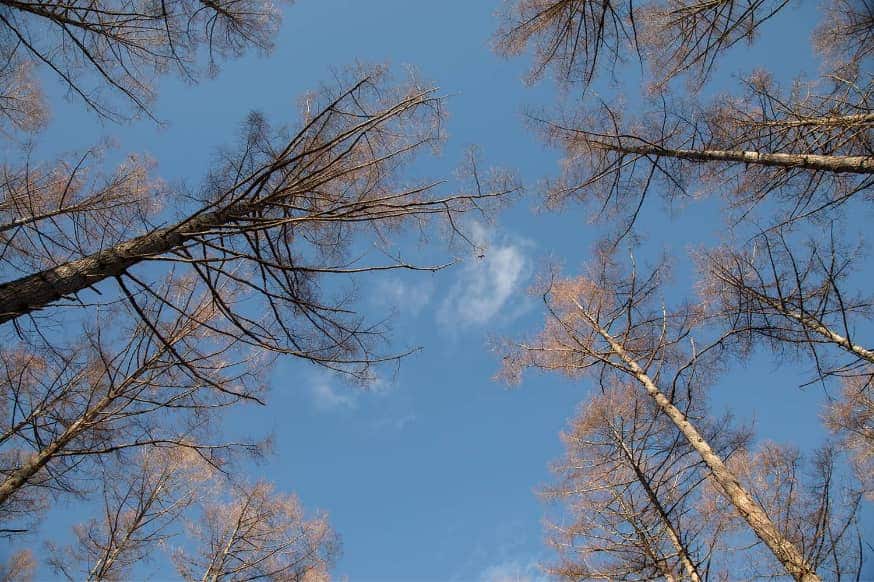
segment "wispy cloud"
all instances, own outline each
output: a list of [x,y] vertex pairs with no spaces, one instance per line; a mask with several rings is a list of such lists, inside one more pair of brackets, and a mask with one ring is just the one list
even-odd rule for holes
[[325,412],[343,409],[353,409],[357,407],[358,392],[352,392],[352,388],[345,386],[337,386],[332,383],[330,377],[326,375],[318,376],[311,384],[310,389],[313,403],[316,409]]
[[475,260],[467,263],[461,269],[457,280],[442,303],[437,315],[438,322],[445,326],[468,325],[482,325],[501,315],[515,315],[515,313],[506,313],[506,304],[513,298],[520,295],[520,288],[526,279],[530,269],[529,261],[524,248],[529,245],[524,241],[512,241],[504,237],[499,237],[492,231],[475,222],[472,231],[474,243],[482,249]]
[[324,371],[319,371],[312,374],[309,386],[309,391],[312,404],[319,412],[327,412],[356,409],[369,398],[382,398],[391,394],[397,386],[394,380],[372,371],[364,386],[350,384],[342,375]]
[[393,308],[399,312],[415,316],[419,314],[429,303],[433,294],[433,283],[425,278],[425,274],[420,274],[416,284],[407,283],[396,277],[381,278],[374,288],[373,297],[375,303]]
[[499,564],[493,565],[485,569],[480,575],[479,582],[545,582],[549,579],[535,561],[527,561],[511,560]]

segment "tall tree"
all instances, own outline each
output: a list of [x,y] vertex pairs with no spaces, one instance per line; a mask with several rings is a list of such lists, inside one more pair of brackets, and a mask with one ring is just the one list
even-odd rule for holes
[[270,484],[261,482],[239,486],[234,489],[227,501],[202,499],[202,513],[200,519],[192,524],[190,531],[196,546],[192,552],[181,547],[173,557],[178,571],[185,580],[211,582],[227,580],[237,581],[258,579],[303,582],[314,582],[327,579],[327,573],[339,549],[339,540],[329,527],[324,514],[307,519],[296,497],[275,492]]
[[[872,7],[868,0],[832,2],[823,6],[824,18],[814,33],[814,47],[823,61],[822,78],[795,82],[788,90],[761,69],[741,77],[740,91],[702,99],[699,91],[712,76],[723,52],[740,42],[752,41],[759,28],[791,3],[752,0],[607,2],[511,1],[497,38],[499,52],[515,54],[534,49],[533,79],[552,69],[561,85],[584,94],[557,111],[531,114],[532,124],[546,142],[564,152],[560,176],[544,186],[547,207],[560,207],[570,200],[593,203],[599,217],[613,219],[612,248],[636,228],[646,200],[653,191],[668,199],[719,194],[732,211],[728,240],[754,232],[755,250],[723,248],[704,252],[704,304],[675,310],[657,305],[654,279],[623,274],[603,258],[583,277],[553,284],[544,296],[551,318],[537,340],[512,351],[505,365],[511,377],[527,366],[562,370],[573,375],[595,368],[601,384],[619,374],[634,378],[707,463],[716,490],[742,521],[768,546],[785,571],[797,579],[854,577],[860,569],[847,542],[859,496],[833,488],[836,458],[828,447],[815,456],[811,488],[801,495],[800,454],[766,447],[755,475],[749,465],[727,463],[712,452],[698,426],[704,418],[691,418],[678,405],[677,395],[707,368],[709,376],[726,367],[733,355],[748,356],[756,340],[764,338],[776,349],[811,353],[823,384],[838,376],[852,391],[832,405],[827,422],[855,452],[855,464],[863,475],[870,455],[864,427],[870,415],[870,350],[859,336],[857,324],[870,315],[870,301],[846,290],[850,262],[834,240],[801,252],[795,230],[824,219],[840,219],[843,205],[869,200],[874,178],[870,68]],[[634,53],[646,70],[642,83],[648,91],[642,106],[629,107],[619,95],[598,96],[588,90],[603,73],[613,74]],[[767,566],[755,575],[779,575]],[[779,472],[786,481],[764,477]],[[686,79],[685,91],[672,81]]]
[[[723,536],[729,528],[722,513],[701,511],[702,485],[707,478],[706,467],[688,443],[677,438],[673,425],[649,400],[641,396],[633,383],[608,387],[588,400],[562,437],[566,447],[566,455],[552,467],[558,481],[543,492],[545,499],[562,502],[566,509],[549,528],[549,540],[562,560],[549,570],[565,579],[602,579],[649,580],[654,578],[704,580],[720,570],[713,565],[714,558],[718,561]],[[725,459],[745,445],[747,435],[742,431],[732,431],[727,418],[706,428],[707,439]],[[700,417],[701,401],[689,405],[690,413]]]
[[129,111],[151,115],[150,107],[155,95],[153,83],[157,75],[174,69],[188,80],[196,80],[202,53],[208,56],[207,70],[214,72],[221,57],[239,55],[250,48],[269,51],[281,17],[279,6],[264,0],[223,0],[206,2],[181,0],[157,3],[141,0],[113,0],[64,2],[3,0],[0,15],[0,61],[6,64],[0,75],[0,114],[15,125],[27,129],[39,124],[45,107],[31,71],[36,65],[57,76],[69,91],[100,115],[115,120],[125,119]]
[[[125,231],[136,229],[144,233],[110,245],[98,236],[105,225],[91,222],[86,213],[84,225],[74,220],[79,214],[67,213],[78,245],[64,251],[64,259],[47,268],[0,284],[0,323],[17,322],[24,316],[44,312],[52,304],[69,305],[69,300],[107,280],[116,282],[122,295],[135,305],[140,294],[164,301],[170,310],[185,312],[185,307],[157,296],[135,266],[160,262],[190,271],[213,297],[215,304],[239,341],[278,353],[290,354],[331,366],[365,364],[372,359],[369,341],[377,332],[354,318],[343,300],[331,305],[318,291],[318,278],[331,274],[345,276],[366,271],[417,267],[398,258],[383,264],[361,264],[347,255],[357,236],[368,232],[380,238],[399,226],[437,216],[450,217],[513,188],[504,180],[491,191],[478,190],[450,196],[433,195],[434,182],[405,184],[400,174],[416,153],[439,143],[443,103],[433,90],[415,82],[393,86],[387,84],[386,71],[379,69],[360,74],[348,86],[326,87],[305,99],[299,129],[275,141],[264,119],[253,115],[245,125],[245,137],[237,152],[228,153],[197,197],[199,205],[168,226],[158,227],[138,212]],[[44,221],[31,215],[8,237],[34,238],[38,247],[55,250],[42,230]],[[246,291],[245,308],[223,296],[221,290],[226,283]],[[475,174],[475,184],[487,187],[486,177]],[[252,313],[267,313],[267,318],[253,318]],[[95,236],[81,237],[81,228]]]
[[[630,230],[650,191],[657,191],[669,199],[719,193],[735,211],[734,223],[749,218],[755,210],[762,209],[755,221],[759,228],[772,228],[828,214],[830,210],[854,199],[864,199],[874,183],[874,145],[871,130],[874,121],[870,101],[872,86],[850,80],[824,92],[822,84],[798,83],[787,93],[765,73],[758,72],[744,79],[742,96],[723,96],[706,105],[684,98],[662,96],[649,102],[643,114],[626,115],[620,106],[604,103],[597,107],[567,112],[557,119],[540,116],[533,122],[545,139],[565,153],[562,175],[548,185],[546,202],[554,208],[570,200],[595,203],[607,217],[620,217],[620,231]],[[781,210],[776,212],[773,202],[779,202]]]
[[[615,377],[620,381],[630,378],[670,421],[705,465],[715,486],[755,534],[770,550],[789,575],[798,580],[811,581],[820,579],[814,567],[796,543],[780,530],[756,498],[756,493],[744,485],[709,441],[699,422],[677,398],[677,394],[694,395],[723,363],[716,355],[724,350],[735,330],[708,338],[706,333],[694,337],[705,315],[699,307],[685,306],[669,311],[658,298],[663,268],[642,277],[634,270],[627,274],[605,253],[590,269],[588,274],[575,279],[553,281],[542,296],[550,315],[542,333],[532,342],[519,344],[505,356],[505,376],[513,381],[527,367],[559,370],[576,376],[590,370],[603,382]],[[684,346],[690,342],[691,351]]]
[[656,92],[638,114],[630,114],[620,98],[603,99],[600,103],[579,102],[559,113],[532,114],[532,122],[547,142],[565,152],[562,174],[546,187],[546,205],[556,207],[568,200],[592,202],[609,218],[622,217],[616,231],[622,237],[631,229],[649,191],[658,189],[667,197],[717,191],[724,194],[742,219],[773,196],[784,201],[788,209],[779,216],[765,215],[765,228],[816,216],[871,190],[874,171],[874,146],[872,142],[871,76],[866,67],[874,50],[874,37],[869,33],[873,7],[865,0],[849,0],[827,4],[823,21],[816,31],[816,47],[826,60],[827,72],[819,81],[797,82],[789,91],[782,89],[763,69],[743,77],[739,92],[701,104],[694,90],[677,97],[669,80],[684,75],[695,89],[707,81],[722,53],[739,42],[753,40],[756,30],[791,3],[787,0],[677,0],[634,2],[601,2],[552,0],[532,1],[511,2],[498,35],[498,51],[514,55],[532,44],[535,52],[535,74],[554,66],[558,78],[573,86],[588,87],[603,68],[612,71],[630,50],[651,67],[645,78]]
[[[104,506],[117,520],[98,520],[80,529],[79,545],[54,562],[66,574],[104,580],[124,575],[177,511],[164,511],[164,499],[179,471],[141,463],[140,474],[125,480],[107,468],[115,463],[191,453],[220,470],[236,445],[215,440],[216,413],[241,400],[259,400],[264,363],[276,354],[295,356],[367,380],[371,363],[399,357],[379,350],[384,328],[364,322],[355,312],[352,293],[325,279],[353,280],[357,274],[392,269],[439,269],[445,265],[415,266],[390,244],[394,234],[404,227],[426,228],[436,217],[455,233],[456,214],[478,208],[514,188],[510,179],[481,175],[473,156],[467,167],[472,191],[449,195],[437,194],[438,182],[409,180],[404,173],[421,152],[438,148],[443,139],[443,97],[411,75],[397,83],[383,67],[357,67],[300,99],[299,118],[290,128],[273,128],[257,113],[246,118],[238,144],[224,151],[199,190],[170,189],[153,175],[153,161],[132,155],[114,171],[102,171],[100,147],[44,165],[29,158],[4,161],[0,189],[0,314],[3,338],[12,347],[0,353],[5,382],[0,389],[8,414],[0,422],[0,513],[8,534],[26,530],[52,493],[87,494],[84,483],[99,473],[104,476]],[[53,72],[73,95],[100,116],[115,121],[142,114],[153,117],[154,82],[171,69],[194,81],[202,68],[214,73],[220,59],[254,49],[269,51],[280,18],[279,7],[261,0],[143,2],[110,0],[96,3],[0,2],[0,132],[35,131],[49,115],[37,79]],[[244,535],[230,534],[234,550],[203,571],[207,579],[235,578],[243,569],[274,580],[325,576],[333,555],[333,537],[323,518],[304,521],[294,498],[272,495],[266,483],[239,489],[240,521],[256,520]],[[230,563],[243,554],[237,542],[263,548],[244,563]],[[90,561],[85,571],[64,570],[65,559]],[[218,508],[205,510],[205,522],[216,524]],[[69,339],[72,329],[83,329],[83,338]]]
[[134,566],[145,560],[173,535],[176,522],[195,501],[214,492],[209,480],[215,475],[212,467],[201,459],[190,449],[178,447],[162,447],[140,451],[132,463],[111,462],[106,465],[101,480],[103,503],[101,515],[75,527],[75,543],[64,547],[49,546],[49,563],[55,571],[70,580],[84,580],[93,581],[130,579]]
[[[219,469],[234,449],[245,448],[256,453],[257,445],[216,442],[213,425],[219,411],[243,400],[258,401],[262,388],[254,357],[211,328],[216,306],[189,296],[183,302],[191,308],[192,319],[161,313],[161,305],[151,300],[143,311],[156,328],[146,325],[131,308],[108,310],[95,325],[85,328],[85,339],[65,351],[49,345],[39,352],[28,346],[2,353],[4,407],[10,414],[2,419],[0,483],[0,521],[5,525],[38,515],[49,493],[84,493],[106,458],[145,454],[141,450],[157,447],[178,447],[192,452]],[[187,294],[185,281],[171,279],[163,290],[170,296]]]
[[871,492],[870,466],[874,453],[874,435],[869,426],[874,413],[872,394],[874,379],[874,351],[858,331],[870,316],[872,303],[868,294],[849,292],[850,282],[860,265],[862,247],[858,244],[849,247],[836,243],[833,230],[828,240],[809,239],[804,247],[791,239],[796,238],[782,232],[756,237],[748,250],[739,251],[724,247],[708,253],[701,258],[703,296],[710,305],[711,313],[729,329],[746,330],[741,336],[748,350],[760,338],[778,353],[794,352],[808,355],[815,366],[818,380],[826,386],[829,377],[837,377],[841,391],[830,396],[826,419],[827,426],[840,437],[850,452],[864,491]]

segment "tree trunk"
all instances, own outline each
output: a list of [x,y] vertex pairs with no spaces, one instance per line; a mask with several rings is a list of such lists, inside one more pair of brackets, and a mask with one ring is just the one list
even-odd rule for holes
[[739,163],[778,167],[795,168],[836,173],[846,173],[869,174],[874,173],[874,156],[837,156],[810,154],[762,153],[753,151],[731,150],[695,150],[663,148],[657,145],[624,145],[619,142],[607,142],[593,139],[588,141],[589,145],[594,148],[629,154],[675,158],[696,162],[718,162]]
[[202,231],[228,222],[231,216],[247,209],[242,205],[211,212],[194,215],[172,226],[150,232],[81,258],[0,285],[0,325],[21,316],[36,311],[67,296],[71,296],[108,278],[119,276],[129,268],[147,258],[159,256],[180,247]]
[[611,431],[615,441],[634,472],[636,477],[644,489],[648,498],[656,510],[668,536],[689,579],[695,582],[701,582],[701,577],[698,572],[697,568],[674,525],[671,521],[660,500],[653,490],[648,479],[621,436],[611,426]]
[[[26,484],[72,441],[80,435],[124,393],[127,388],[164,354],[169,350],[168,346],[162,346],[160,350],[141,365],[118,386],[107,393],[66,428],[63,433],[34,455],[23,465],[7,476],[0,485],[0,506],[4,505],[15,492]],[[168,340],[173,343],[179,340]]]
[[583,310],[583,315],[603,339],[607,341],[614,353],[620,358],[658,406],[679,429],[709,468],[715,482],[749,525],[757,536],[767,545],[789,574],[799,582],[819,582],[820,579],[799,550],[779,532],[762,507],[758,505],[732,472],[712,449],[700,433],[658,388],[652,380],[616,340],[588,313]]

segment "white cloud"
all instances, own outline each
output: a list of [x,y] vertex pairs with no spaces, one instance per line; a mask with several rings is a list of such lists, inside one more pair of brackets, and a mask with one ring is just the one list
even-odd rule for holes
[[536,562],[524,562],[513,560],[487,567],[480,575],[479,582],[546,582],[548,579]]
[[339,374],[325,371],[317,371],[312,374],[309,388],[312,404],[319,411],[326,412],[357,409],[363,400],[371,397],[382,398],[391,394],[396,387],[396,383],[390,378],[386,378],[372,370],[364,385],[349,383],[347,378]]
[[439,323],[447,326],[458,325],[483,325],[500,314],[509,300],[520,294],[520,287],[527,277],[529,269],[529,261],[524,251],[525,242],[516,243],[504,240],[495,240],[494,233],[474,222],[472,231],[474,243],[482,249],[475,260],[464,265],[457,280],[442,303],[437,315]]
[[414,315],[418,315],[430,301],[433,293],[433,283],[425,278],[425,274],[419,274],[420,278],[418,282],[414,284],[407,283],[395,277],[381,278],[375,287],[373,294],[374,301],[379,304],[389,306],[396,309],[400,312]]
[[337,388],[331,384],[330,379],[325,377],[320,377],[315,380],[310,387],[314,405],[319,411],[329,411],[341,409],[354,409],[357,405],[357,394],[348,387],[343,387]]

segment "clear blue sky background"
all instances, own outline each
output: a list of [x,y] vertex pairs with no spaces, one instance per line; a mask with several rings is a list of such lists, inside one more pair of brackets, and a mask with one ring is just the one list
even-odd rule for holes
[[[528,375],[522,386],[511,391],[491,380],[499,361],[488,348],[489,338],[534,332],[543,318],[539,304],[524,292],[546,260],[559,260],[572,272],[585,262],[592,243],[605,231],[589,222],[583,209],[572,206],[561,214],[531,213],[538,202],[538,180],[555,172],[558,154],[544,149],[523,126],[523,107],[551,104],[557,95],[548,81],[530,89],[521,82],[527,62],[497,58],[489,47],[498,0],[403,1],[303,0],[287,8],[274,53],[267,58],[250,57],[224,64],[219,76],[193,87],[169,78],[162,81],[157,111],[168,127],[138,121],[130,127],[102,126],[78,102],[56,104],[53,121],[40,141],[40,153],[86,148],[102,135],[116,138],[118,158],[129,152],[148,152],[157,159],[161,176],[195,184],[206,171],[215,148],[230,142],[247,111],[257,108],[274,121],[292,120],[296,97],[330,75],[329,68],[357,60],[414,66],[450,96],[449,141],[442,156],[422,165],[430,176],[450,175],[468,145],[479,144],[488,163],[518,170],[530,193],[491,224],[469,225],[490,246],[483,260],[468,256],[460,266],[435,274],[385,274],[360,280],[361,309],[376,319],[395,309],[395,347],[424,346],[424,351],[403,361],[396,376],[385,370],[376,388],[366,393],[308,365],[287,361],[276,366],[268,408],[239,410],[230,423],[231,431],[275,435],[276,455],[250,471],[275,482],[281,490],[296,491],[307,507],[326,509],[345,546],[335,573],[353,581],[498,580],[501,574],[536,577],[535,563],[546,555],[542,541],[542,508],[533,491],[548,480],[547,463],[562,453],[557,435],[587,392],[587,386],[554,376]],[[810,376],[775,367],[765,353],[723,381],[713,396],[718,408],[730,403],[742,418],[757,417],[762,437],[790,440],[806,449],[821,442],[818,388],[801,392],[795,387]],[[765,26],[756,49],[738,48],[720,66],[718,90],[731,87],[731,73],[764,66],[783,78],[816,71],[808,36],[816,17],[815,2],[804,2]],[[678,289],[689,292],[689,270],[683,254],[691,245],[715,241],[724,230],[724,217],[715,201],[693,203],[671,215],[653,198],[641,223],[648,240],[640,252],[651,257],[665,250],[677,254]],[[66,520],[85,509],[67,506],[44,523],[44,537],[69,540]],[[448,256],[437,242],[416,252],[424,259]],[[633,72],[621,78],[632,106],[638,93]],[[161,556],[143,572],[168,572]],[[756,410],[740,404],[744,396],[751,396]]]

